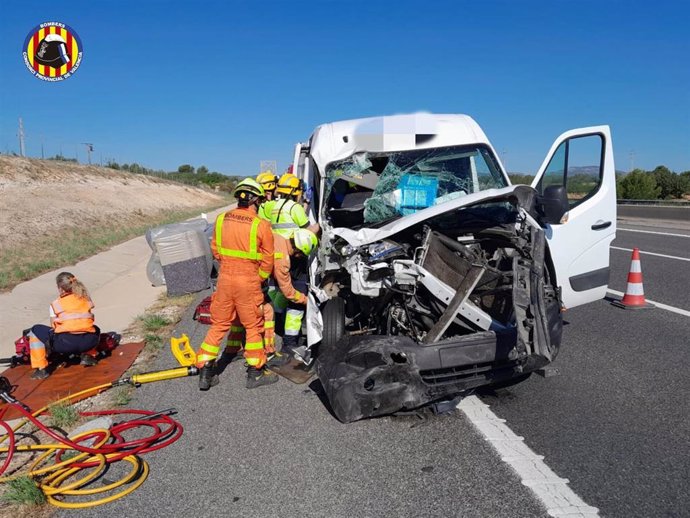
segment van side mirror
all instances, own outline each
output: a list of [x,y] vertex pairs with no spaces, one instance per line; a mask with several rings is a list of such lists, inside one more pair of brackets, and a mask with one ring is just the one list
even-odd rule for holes
[[552,185],[545,188],[539,200],[540,210],[546,223],[554,224],[558,224],[563,216],[569,209],[569,205],[566,188],[562,185]]

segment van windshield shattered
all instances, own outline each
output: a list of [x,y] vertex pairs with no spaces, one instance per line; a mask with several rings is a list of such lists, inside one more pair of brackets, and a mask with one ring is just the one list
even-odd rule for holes
[[358,153],[344,160],[330,163],[326,168],[325,210],[334,225],[351,227],[375,224],[411,214],[418,211],[456,198],[488,189],[506,187],[507,183],[500,171],[490,150],[482,146],[455,146],[451,147],[387,153]]

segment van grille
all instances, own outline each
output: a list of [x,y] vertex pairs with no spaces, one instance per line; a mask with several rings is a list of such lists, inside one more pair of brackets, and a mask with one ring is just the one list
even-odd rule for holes
[[493,376],[503,372],[511,371],[516,367],[516,362],[506,362],[499,364],[495,362],[488,362],[476,364],[437,369],[421,370],[420,375],[423,382],[428,385],[440,385],[475,379],[483,379],[488,372]]

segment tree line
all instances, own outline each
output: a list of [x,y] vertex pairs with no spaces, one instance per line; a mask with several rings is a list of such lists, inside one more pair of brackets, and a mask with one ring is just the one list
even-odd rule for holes
[[237,183],[243,177],[233,176],[229,176],[215,171],[211,172],[206,166],[202,165],[197,168],[189,164],[180,165],[176,171],[167,172],[163,170],[155,170],[144,167],[136,163],[128,164],[119,164],[114,161],[108,161],[106,166],[112,169],[127,171],[131,173],[149,175],[194,186],[204,186],[226,192],[231,192]]
[[[650,171],[637,168],[627,174],[616,174],[617,199],[663,200],[681,199],[690,195],[690,171],[685,171],[681,173],[675,173],[665,166],[661,165]],[[569,178],[568,193],[586,192],[593,187],[594,178],[589,175],[577,174]],[[519,174],[509,174],[512,184],[531,184],[535,176]]]
[[[675,173],[662,164],[650,171],[637,168],[627,174],[616,174],[617,199],[661,200],[683,199],[690,196],[690,171]],[[231,176],[216,172],[210,172],[206,166],[202,165],[196,168],[189,164],[180,165],[176,171],[167,172],[162,170],[155,170],[144,167],[136,163],[128,164],[119,164],[112,160],[107,162],[106,166],[116,170],[122,170],[137,174],[150,175],[195,186],[205,186],[230,193],[243,177]],[[588,174],[578,173],[568,177],[568,194],[586,194],[596,186],[596,178]],[[508,175],[512,184],[531,184],[535,176],[512,173]],[[50,160],[72,161],[76,163],[76,159],[70,159],[57,155]]]

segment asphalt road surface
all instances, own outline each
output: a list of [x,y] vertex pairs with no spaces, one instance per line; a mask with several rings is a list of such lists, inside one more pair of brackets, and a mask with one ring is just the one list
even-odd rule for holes
[[[307,517],[432,516],[497,517],[548,516],[546,507],[501,458],[461,411],[444,416],[385,417],[344,425],[334,419],[320,398],[319,383],[296,385],[282,379],[275,385],[251,391],[244,389],[244,371],[239,361],[222,373],[220,385],[203,394],[198,391],[196,379],[177,380],[140,387],[130,406],[157,410],[174,406],[186,430],[181,440],[167,449],[147,455],[152,471],[146,483],[131,495],[105,506],[80,512],[80,516],[116,517],[131,516],[286,516]],[[567,311],[562,351],[553,365],[559,374],[547,377],[535,376],[517,386],[479,396],[560,477],[568,479],[570,488],[588,505],[598,508],[601,516],[629,517],[688,516],[690,465],[689,385],[687,373],[690,339],[690,260],[689,231],[622,224],[613,247],[641,249],[645,292],[650,299],[684,310],[685,314],[665,310],[635,311],[617,309],[606,300]],[[631,252],[612,248],[611,289],[624,291]],[[190,320],[191,309],[176,331],[188,333],[196,347],[207,329]],[[153,368],[173,367],[174,359],[163,353]]]

